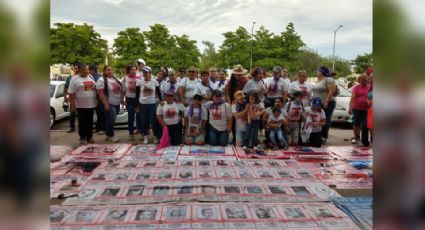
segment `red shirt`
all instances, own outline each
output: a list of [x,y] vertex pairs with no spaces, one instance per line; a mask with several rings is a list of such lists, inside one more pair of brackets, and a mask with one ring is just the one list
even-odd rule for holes
[[355,94],[355,99],[354,97],[352,108],[354,109],[361,110],[365,111],[368,110],[369,106],[367,103],[368,95],[369,90],[370,92],[371,87],[370,83],[363,87],[360,84],[353,87],[352,93]]

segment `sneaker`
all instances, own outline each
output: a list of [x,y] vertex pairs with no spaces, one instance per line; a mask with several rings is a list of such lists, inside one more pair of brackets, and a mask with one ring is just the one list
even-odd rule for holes
[[71,128],[67,130],[66,133],[76,132],[75,131],[75,129],[73,128]]
[[360,141],[361,140],[354,138],[352,138],[351,141],[352,144],[357,144],[359,140]]
[[116,143],[120,141],[116,136],[113,136],[111,140],[113,143]]
[[89,143],[95,143],[94,139],[92,138],[91,138],[86,141]]
[[134,141],[135,139],[135,135],[134,134],[130,134],[129,136],[129,140]]
[[81,145],[82,144],[86,144],[87,142],[87,140],[85,139],[79,139]]
[[159,142],[157,137],[154,137],[154,142],[153,140],[154,144],[158,144]]
[[148,144],[148,138],[147,137],[142,140],[144,140],[143,144]]
[[256,146],[252,148],[255,150],[255,152],[258,148]]
[[245,146],[243,146],[242,149],[245,150],[248,148]]

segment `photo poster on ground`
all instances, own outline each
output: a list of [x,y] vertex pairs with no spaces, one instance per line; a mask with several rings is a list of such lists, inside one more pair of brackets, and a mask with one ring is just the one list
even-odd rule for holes
[[277,227],[281,228],[298,227],[322,228],[331,229],[359,229],[355,224],[348,216],[331,203],[301,203],[297,204],[275,203],[271,204],[255,203],[244,204],[240,203],[184,203],[176,205],[168,204],[146,205],[122,205],[118,206],[114,205],[104,206],[77,206],[71,207],[55,206],[51,206],[50,211],[51,229],[62,227],[65,228],[77,227],[80,229],[98,228],[103,227],[107,229],[112,228],[119,228],[126,226],[136,229],[143,226],[148,228],[161,226],[165,229],[185,226],[187,228],[203,228],[207,229],[216,228],[251,228],[264,229],[264,227]]

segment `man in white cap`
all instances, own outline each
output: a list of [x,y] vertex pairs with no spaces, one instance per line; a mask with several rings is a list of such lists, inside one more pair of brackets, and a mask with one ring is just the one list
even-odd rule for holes
[[138,58],[140,59],[136,60],[136,62],[138,70],[136,76],[142,77],[143,75],[143,70],[146,64],[144,60],[142,58]]

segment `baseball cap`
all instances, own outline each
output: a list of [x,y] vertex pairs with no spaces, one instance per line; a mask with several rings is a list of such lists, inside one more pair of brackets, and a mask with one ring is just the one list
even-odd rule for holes
[[136,61],[139,63],[141,63],[145,65],[145,61],[142,59],[140,58]]
[[314,108],[320,108],[322,104],[321,99],[320,97],[314,97],[312,100],[311,107]]
[[282,71],[282,67],[278,66],[276,66],[273,68],[273,72],[281,72]]
[[152,71],[150,67],[149,66],[145,66],[142,71],[145,72],[153,73],[152,72]]

